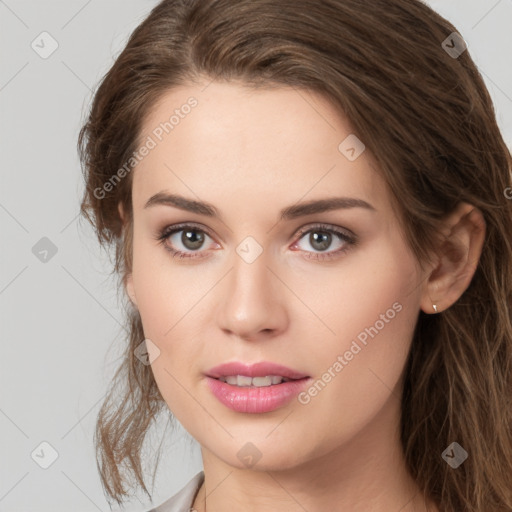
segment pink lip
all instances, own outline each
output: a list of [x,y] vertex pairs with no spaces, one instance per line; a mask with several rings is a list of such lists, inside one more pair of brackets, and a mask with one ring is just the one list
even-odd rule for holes
[[[283,406],[289,402],[313,380],[304,374],[281,365],[265,362],[248,365],[241,363],[233,362],[217,366],[208,371],[206,377],[209,388],[216,398],[227,407],[237,412],[250,413],[260,413],[269,412]],[[250,377],[261,377],[271,375],[283,376],[295,380],[265,387],[242,387],[234,386],[218,380],[218,376],[243,375]]]
[[238,362],[229,362],[215,367],[206,372],[207,376],[212,377],[216,379],[222,376],[242,375],[250,377],[262,377],[270,375],[274,375],[281,376],[292,379],[302,379],[308,376],[307,375],[278,364],[276,364],[269,362],[261,362],[250,365]]

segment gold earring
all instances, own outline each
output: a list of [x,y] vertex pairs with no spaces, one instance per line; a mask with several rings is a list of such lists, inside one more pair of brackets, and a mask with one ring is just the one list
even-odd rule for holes
[[433,308],[436,313],[437,313],[437,305],[435,304],[433,304]]

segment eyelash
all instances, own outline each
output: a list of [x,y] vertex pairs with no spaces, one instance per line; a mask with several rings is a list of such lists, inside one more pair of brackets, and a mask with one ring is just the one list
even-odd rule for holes
[[[298,238],[296,243],[302,239],[304,235],[314,231],[333,234],[346,244],[344,247],[335,251],[322,253],[314,253],[307,251],[306,259],[325,261],[340,257],[358,243],[357,238],[339,229],[327,224],[318,224],[299,230],[296,236]],[[174,234],[183,231],[192,231],[205,234],[212,238],[212,235],[206,230],[194,224],[177,224],[179,225],[168,226],[164,227],[157,235],[156,239],[163,247],[175,257],[182,259],[187,258],[199,259],[209,256],[203,255],[195,255],[194,253],[200,254],[200,251],[192,251],[193,255],[172,248],[166,242],[169,237]]]

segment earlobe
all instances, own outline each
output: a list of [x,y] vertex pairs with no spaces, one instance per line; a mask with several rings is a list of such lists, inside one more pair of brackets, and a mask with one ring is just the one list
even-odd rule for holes
[[442,233],[444,237],[444,241],[438,251],[438,264],[431,273],[425,287],[421,303],[422,310],[427,313],[442,312],[456,302],[468,287],[475,273],[481,254],[485,237],[486,225],[481,210],[467,203],[461,203],[447,218]]

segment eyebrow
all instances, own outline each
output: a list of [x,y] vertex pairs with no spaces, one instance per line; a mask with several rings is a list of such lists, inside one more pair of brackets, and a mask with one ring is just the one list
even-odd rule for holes
[[[339,209],[348,209],[358,207],[366,209],[376,213],[376,209],[369,203],[361,199],[346,197],[334,197],[299,203],[286,207],[280,211],[280,220],[290,220],[304,216]],[[175,207],[190,212],[215,218],[221,218],[219,211],[210,203],[188,199],[182,196],[163,192],[159,192],[149,198],[144,207],[147,208],[158,205],[163,205]]]

